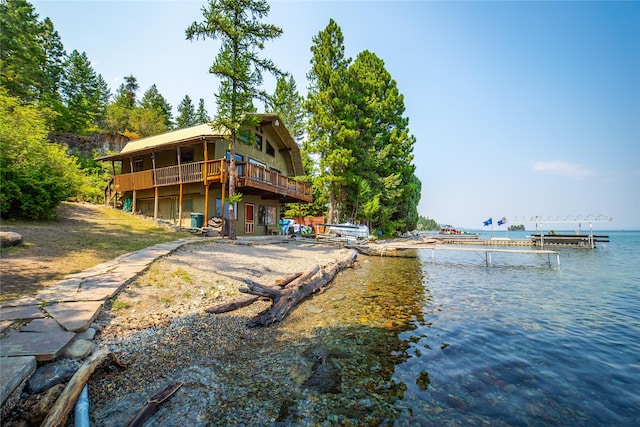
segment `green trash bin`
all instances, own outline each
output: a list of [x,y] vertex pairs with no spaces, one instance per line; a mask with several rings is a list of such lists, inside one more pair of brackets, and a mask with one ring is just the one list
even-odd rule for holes
[[200,228],[203,226],[204,214],[202,213],[193,212],[192,214],[191,212],[191,228]]

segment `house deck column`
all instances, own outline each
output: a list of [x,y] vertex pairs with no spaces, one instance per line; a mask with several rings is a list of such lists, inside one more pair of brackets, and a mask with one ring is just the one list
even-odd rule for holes
[[156,168],[156,156],[154,151],[152,154],[153,176],[154,194],[154,219],[158,219],[159,201],[159,189],[157,185]]

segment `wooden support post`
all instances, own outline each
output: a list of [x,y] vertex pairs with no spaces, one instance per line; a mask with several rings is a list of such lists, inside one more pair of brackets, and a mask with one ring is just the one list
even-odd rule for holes
[[225,189],[226,179],[224,169],[225,162],[222,163],[222,167],[221,180],[222,178],[221,207],[222,231],[221,233],[223,238],[224,236],[225,222],[225,214],[224,210],[225,202]]
[[203,144],[204,161],[202,174],[205,187],[205,199],[204,204],[205,202],[204,211],[204,226],[206,227],[208,226],[209,210],[209,183],[207,175],[208,161],[208,143],[206,139],[204,139]]
[[157,219],[158,217],[159,205],[159,189],[160,188],[156,187],[154,189],[154,219]]
[[205,191],[204,212],[204,222],[203,226],[206,227],[208,226],[209,210],[209,185],[206,181],[205,184]]
[[179,185],[179,198],[178,217],[178,226],[182,226],[181,219],[182,221],[182,216],[183,196],[183,185],[181,182]]
[[154,219],[158,219],[159,201],[159,189],[157,185],[156,159],[156,155],[153,151],[151,155],[152,159],[153,174],[154,196]]

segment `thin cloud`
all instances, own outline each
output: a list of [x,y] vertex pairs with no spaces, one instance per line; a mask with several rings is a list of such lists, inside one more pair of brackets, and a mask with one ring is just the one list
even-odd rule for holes
[[536,162],[533,166],[533,170],[537,172],[547,173],[566,176],[572,178],[582,178],[594,174],[595,170],[586,168],[581,165],[575,164],[561,160],[554,160],[556,161],[540,162]]

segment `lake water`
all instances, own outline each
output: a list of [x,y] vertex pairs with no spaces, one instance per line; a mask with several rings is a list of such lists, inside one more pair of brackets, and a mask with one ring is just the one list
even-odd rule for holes
[[[557,268],[554,260],[551,267],[534,255],[494,254],[490,268],[474,253],[437,252],[434,264],[429,251],[419,251],[423,287],[422,313],[414,319],[409,330],[400,333],[399,338],[409,344],[406,359],[395,366],[392,382],[406,386],[403,396],[394,405],[401,412],[394,425],[582,425],[640,425],[640,232],[607,232],[611,242],[602,244],[594,250],[561,249],[561,268]],[[519,233],[510,233],[511,239],[520,237]]]
[[[593,249],[561,249],[561,266],[532,254],[493,254],[491,266],[485,265],[484,255],[473,252],[436,252],[436,262],[432,262],[431,251],[418,251],[418,258],[358,257],[357,266],[341,272],[328,289],[301,304],[283,322],[250,335],[241,343],[213,359],[208,352],[193,357],[189,352],[176,352],[176,371],[152,373],[160,381],[150,389],[159,390],[165,381],[185,381],[185,385],[150,421],[154,425],[233,426],[629,426],[640,426],[640,232],[608,232],[611,241]],[[208,315],[182,319],[193,330],[216,327],[215,317]],[[525,238],[525,234],[510,233],[510,238]],[[117,403],[131,406],[131,397]],[[141,404],[149,396],[135,395]],[[107,407],[107,416],[120,413]],[[95,425],[123,424],[106,421]]]

